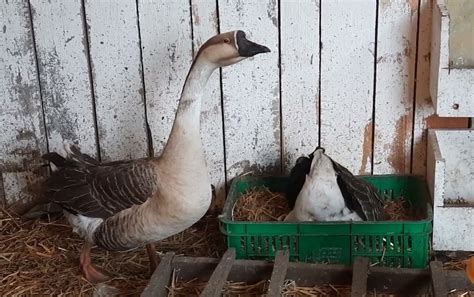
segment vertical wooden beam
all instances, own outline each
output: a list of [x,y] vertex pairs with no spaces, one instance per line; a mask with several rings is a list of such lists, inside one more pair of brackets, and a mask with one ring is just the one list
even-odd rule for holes
[[63,152],[63,140],[69,140],[77,142],[83,151],[95,157],[97,156],[97,148],[94,118],[94,110],[91,87],[89,76],[87,38],[83,21],[81,1],[61,1],[31,0],[32,14],[40,74],[41,87],[49,147],[50,151],[56,151]]
[[411,171],[413,174],[426,175],[426,165],[427,155],[426,151],[428,134],[427,131],[427,124],[426,119],[430,116],[434,114],[434,109],[430,94],[430,61],[431,51],[432,5],[433,1],[429,0],[421,0],[419,11],[420,15],[419,20],[418,49],[417,66],[417,76],[415,93],[414,126],[412,156],[412,167]]
[[200,296],[203,297],[218,297],[222,296],[222,289],[223,289],[231,269],[235,261],[235,248],[229,248],[223,255],[221,260],[215,269],[210,278],[205,288]]
[[288,249],[284,251],[280,250],[276,252],[274,264],[267,295],[269,297],[276,297],[280,296],[281,289],[284,283],[288,267],[289,261],[289,254]]
[[358,257],[354,259],[353,268],[352,282],[351,293],[351,297],[363,297],[367,295],[367,282],[369,270],[369,258],[362,258]]
[[137,158],[146,156],[148,150],[141,69],[139,41],[136,0],[104,1],[85,0],[85,8],[90,48],[93,83],[95,93],[100,154],[103,160],[110,160],[128,158]]
[[[212,184],[216,187],[216,199],[211,206],[211,208],[222,208],[225,200],[225,163],[224,150],[223,127],[223,117],[221,103],[220,71],[215,71],[210,78],[203,98],[201,118],[201,137],[206,157],[207,164]],[[218,25],[216,1],[210,1],[192,0],[192,25],[194,52],[195,56],[202,44],[214,35],[218,33]]]
[[148,284],[145,288],[141,295],[143,297],[164,297],[168,296],[168,292],[167,288],[169,285],[173,269],[172,264],[173,259],[175,254],[172,252],[167,252],[161,260],[160,263],[152,275]]
[[376,1],[368,0],[351,1],[334,0],[330,1],[322,1],[321,14],[321,39],[322,43],[321,58],[321,144],[330,156],[353,172],[360,174],[371,172],[372,148],[372,129],[373,121],[372,117],[373,101],[374,64]]
[[171,129],[186,76],[192,62],[192,43],[189,1],[178,1],[158,0],[156,1],[139,1],[139,12],[144,73],[147,102],[147,116],[153,138],[154,155],[160,155],[168,139]]
[[378,31],[376,67],[375,117],[374,144],[374,174],[401,173],[410,173],[411,155],[412,133],[415,68],[416,62],[417,45],[418,1],[398,1],[380,0],[378,8]]
[[0,60],[0,85],[2,89],[0,93],[0,126],[2,130],[0,138],[0,171],[7,204],[11,204],[22,199],[22,190],[37,180],[38,176],[30,171],[41,163],[40,156],[47,151],[47,142],[45,134],[40,89],[38,78],[33,31],[30,16],[30,10],[28,1],[0,1],[0,8]]
[[443,297],[448,295],[448,291],[447,286],[445,273],[443,270],[443,266],[442,262],[438,261],[433,261],[431,262],[430,263],[430,269],[433,288],[433,291],[434,297]]
[[281,57],[281,96],[282,128],[283,172],[288,173],[294,165],[297,158],[312,152],[318,144],[319,114],[319,63],[320,59],[319,42],[319,28],[320,24],[319,15],[320,0],[306,0],[302,1],[282,0],[281,5],[281,23],[280,27]]
[[219,5],[220,27],[222,32],[240,29],[245,30],[249,39],[269,47],[272,52],[259,55],[253,58],[222,69],[222,78],[224,102],[224,124],[226,149],[227,177],[228,181],[237,175],[247,171],[272,173],[281,172],[280,145],[280,98],[278,61],[279,57],[278,29],[279,29],[277,0],[256,0],[242,1],[220,0]]

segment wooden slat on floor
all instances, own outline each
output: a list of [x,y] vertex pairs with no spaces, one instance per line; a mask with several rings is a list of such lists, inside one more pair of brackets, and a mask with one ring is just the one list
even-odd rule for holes
[[157,268],[151,277],[149,282],[147,286],[141,295],[143,297],[164,297],[168,295],[167,287],[169,284],[172,272],[172,263],[175,253],[173,252],[167,252],[161,260]]
[[355,258],[353,266],[352,284],[351,293],[351,297],[359,297],[366,296],[367,290],[367,284],[369,264],[369,258]]
[[286,249],[285,251],[280,250],[276,252],[275,260],[273,270],[271,277],[267,297],[271,297],[275,296],[276,297],[280,296],[281,287],[283,286],[285,279],[289,262],[289,253]]
[[433,287],[433,293],[434,297],[448,296],[448,293],[446,279],[446,275],[444,271],[443,270],[443,263],[439,261],[434,261],[430,262],[430,268],[431,276]]
[[235,261],[235,249],[231,248],[226,251],[221,260],[212,274],[204,290],[201,295],[203,297],[218,297],[222,295],[222,290],[224,286],[231,269]]

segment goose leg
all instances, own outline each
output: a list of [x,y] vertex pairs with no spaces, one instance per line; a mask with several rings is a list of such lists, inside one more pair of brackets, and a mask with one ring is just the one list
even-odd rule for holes
[[97,283],[104,282],[110,279],[110,275],[109,277],[105,272],[100,271],[100,269],[95,267],[91,262],[90,252],[91,250],[91,244],[87,242],[85,242],[84,246],[81,252],[80,261],[81,267],[84,275],[86,279],[92,283]]
[[155,271],[158,265],[158,261],[156,253],[155,245],[152,243],[146,245],[146,248],[149,259],[150,265],[150,276]]

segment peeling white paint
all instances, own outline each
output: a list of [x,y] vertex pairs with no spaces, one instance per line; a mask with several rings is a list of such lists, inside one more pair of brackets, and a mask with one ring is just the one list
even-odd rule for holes
[[[224,124],[228,181],[237,175],[247,171],[264,172],[280,172],[280,126],[278,52],[278,29],[274,24],[274,17],[278,16],[277,6],[273,5],[276,0],[229,1],[219,1],[219,13],[222,32],[241,29],[247,33],[250,40],[267,46],[272,52],[259,55],[237,64],[222,69],[222,79],[224,98]],[[250,166],[245,167],[246,161]]]
[[148,121],[153,137],[153,143],[155,155],[160,155],[169,136],[186,76],[192,62],[192,46],[190,12],[189,1],[175,1],[159,0],[157,1],[139,1],[139,9],[141,36],[147,104]]
[[44,132],[43,119],[34,48],[28,5],[28,1],[0,1],[0,28],[4,28],[0,34],[1,41],[0,46],[0,125],[1,129],[0,144],[0,171],[3,181],[6,202],[9,204],[20,199],[18,192],[34,180],[34,173],[28,172],[39,165],[39,156],[46,152],[46,140]]
[[382,1],[379,6],[378,25],[376,85],[374,145],[374,165],[373,174],[390,173],[409,173],[411,164],[411,151],[414,83],[415,74],[416,46],[418,11],[417,7],[412,7],[408,1]]
[[130,0],[116,2],[87,0],[85,7],[87,23],[89,27],[90,48],[91,60],[97,115],[98,133],[102,160],[114,160],[128,158],[132,159],[146,156],[148,150],[145,119],[139,43],[136,1]]
[[87,45],[83,21],[81,17],[81,1],[62,1],[32,0],[31,5],[34,12],[33,19],[41,82],[41,88],[45,114],[49,148],[52,151],[63,152],[63,140],[69,140],[77,142],[80,146],[82,151],[93,156],[97,156],[97,149],[95,133],[94,115],[87,54]]
[[283,0],[281,4],[281,89],[283,159],[284,172],[288,173],[294,165],[297,158],[312,152],[318,144],[318,135],[319,125],[318,121],[319,95],[319,0],[308,0],[297,2],[289,0]]
[[370,124],[372,120],[373,83],[374,75],[373,66],[374,58],[376,2],[371,0],[349,1],[337,0],[332,1],[322,1],[322,16],[321,24],[322,28],[321,95],[321,143],[330,156],[353,172],[358,173],[371,173],[371,135],[365,138],[365,130],[371,133]]

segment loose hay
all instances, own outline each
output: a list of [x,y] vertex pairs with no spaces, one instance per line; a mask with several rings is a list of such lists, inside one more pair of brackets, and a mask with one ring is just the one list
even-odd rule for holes
[[467,261],[472,257],[474,257],[474,254],[470,254],[459,257],[454,257],[452,258],[448,261],[443,262],[443,269],[446,270],[460,270],[464,271],[466,268]]
[[270,191],[267,187],[249,190],[241,197],[237,201],[233,210],[233,218],[237,221],[282,221],[290,211],[285,195],[282,193]]
[[309,296],[313,297],[332,296],[336,296],[345,297],[351,295],[351,285],[335,285],[327,284],[318,286],[308,287],[301,287],[297,286],[295,282],[291,280],[287,280],[284,285],[282,289],[282,297],[298,297]]
[[[287,214],[291,211],[284,193],[274,192],[265,187],[252,189],[243,194],[235,203],[233,211],[233,220],[238,221],[283,221]],[[384,208],[389,218],[388,220],[397,221],[402,221],[417,220],[416,216],[414,212],[407,201],[403,200],[389,200],[385,202]]]
[[[46,222],[36,221],[24,222],[0,209],[0,290],[3,296],[22,295],[42,295],[93,296],[95,287],[83,278],[79,266],[79,257],[83,242],[77,235],[72,232],[68,224],[62,219]],[[104,268],[116,277],[105,284],[120,290],[120,296],[138,296],[143,290],[149,279],[149,260],[145,248],[134,251],[121,253],[114,253],[106,252],[100,249],[94,249],[92,255],[93,263]],[[157,246],[157,250],[161,252],[171,251],[189,256],[211,256],[220,257],[225,249],[224,239],[220,233],[216,217],[207,216],[192,227],[181,233],[160,242]]]
[[[223,289],[222,295],[225,297],[237,297],[264,296],[268,289],[268,280],[263,280],[253,284],[248,284],[241,282],[227,282]],[[168,288],[168,297],[178,297],[199,296],[202,292],[207,284],[207,282],[201,281],[197,279],[193,279],[188,281],[179,280],[178,273],[177,275],[176,269],[173,273],[170,286]]]

